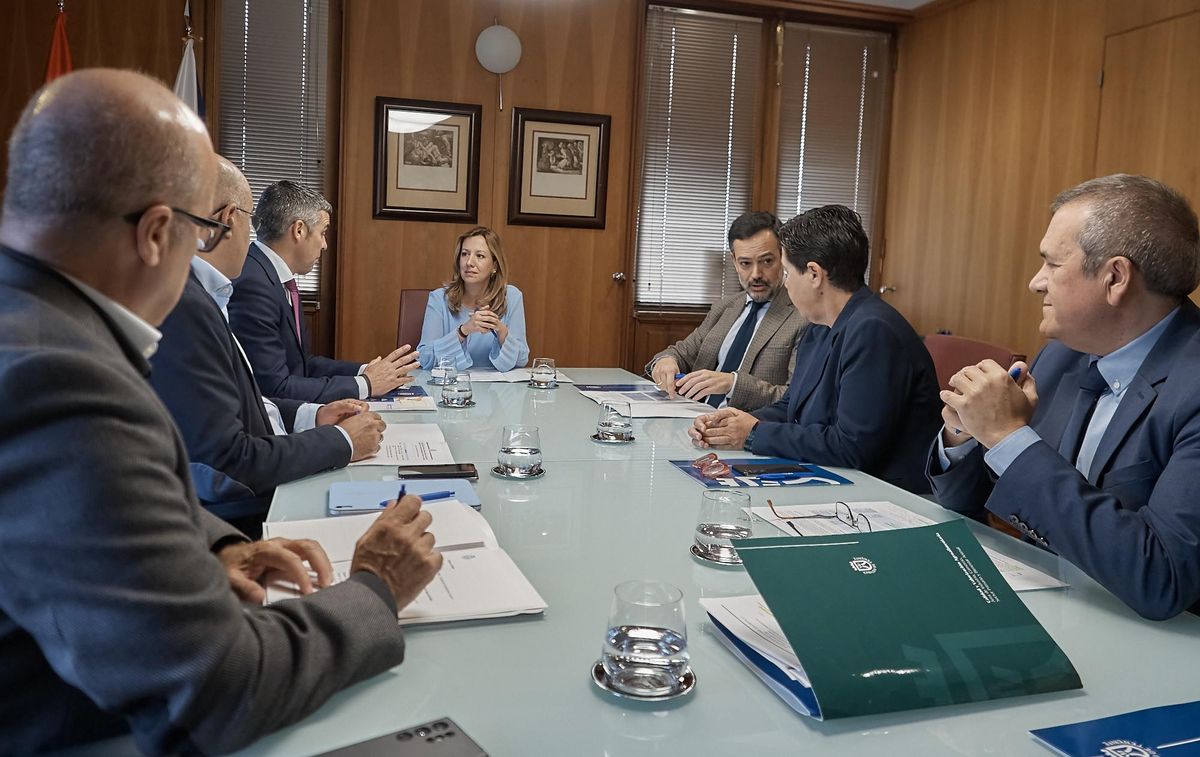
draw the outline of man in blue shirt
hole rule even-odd
[[[1041,332],[1051,340],[1027,371],[1021,362],[1012,369],[988,361],[960,370],[941,394],[945,424],[930,460],[930,478],[939,501],[948,508],[979,518],[990,510],[1034,542],[1070,560],[1146,618],[1167,618],[1200,604],[1200,510],[1192,495],[1200,476],[1200,395],[1194,384],[1200,368],[1200,313],[1187,297],[1200,281],[1200,232],[1195,214],[1178,192],[1143,176],[1116,175],[1088,181],[1058,195],[1051,207],[1053,216],[1041,245],[1042,265],[1028,286],[1043,299]]]

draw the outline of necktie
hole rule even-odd
[[[301,309],[299,289],[294,278],[284,283],[284,288],[288,292],[290,297],[294,321],[294,326],[297,338],[302,344],[301,327]]]
[[[757,324],[757,313],[768,303],[751,300],[749,302],[750,308],[749,312],[743,321],[719,369],[723,372],[731,372],[739,368],[751,340]],[[714,408],[719,406],[725,399],[726,394],[715,394],[709,396],[706,401]]]
[[[1066,459],[1075,464],[1090,420],[1100,396],[1107,388],[1107,383],[1101,374],[1097,366],[1098,361],[1093,361],[1081,381],[1072,413],[1065,428],[1059,447],[1059,452]]]

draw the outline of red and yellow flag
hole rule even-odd
[[[56,21],[46,73],[45,82],[48,83],[56,78],[72,71],[72,65],[66,30],[66,13],[60,10]]]

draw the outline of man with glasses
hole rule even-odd
[[[395,612],[420,592],[441,566],[417,498],[408,496],[385,511],[359,542],[348,580],[300,599],[263,608],[259,578],[271,568],[311,592],[310,567],[325,586],[333,573],[323,550],[309,542],[253,542],[199,506],[192,487],[186,452],[168,413],[145,380],[163,321],[181,295],[195,250],[213,247],[226,231],[205,215],[213,200],[217,164],[203,123],[161,83],[132,72],[88,68],[59,78],[35,93],[12,133],[0,231],[0,385],[8,401],[0,404],[0,735],[0,752],[21,754],[47,751],[132,730],[143,752],[229,752],[308,714],[340,689],[401,663],[404,647]]]
[[[311,271],[326,248],[332,207],[318,192],[286,179],[267,186],[261,194],[253,216],[258,239],[248,251],[248,259],[241,276],[236,279],[228,308],[230,324],[250,359],[258,383],[266,396],[324,403],[337,399],[378,397],[414,380],[410,373],[419,367],[416,353],[407,345],[364,365],[309,354],[297,277]]]
[[[217,219],[231,228],[211,251],[195,254],[181,300],[162,325],[163,338],[152,361],[151,382],[178,425],[188,451],[192,477],[201,503],[248,534],[258,534],[275,486],[374,455],[379,448],[385,423],[360,400],[346,399],[322,405],[284,399],[273,401],[261,396],[245,355],[228,326],[226,308],[233,287],[231,280],[240,274],[246,258],[250,229],[250,187],[241,172],[227,160],[220,157],[215,205]]]

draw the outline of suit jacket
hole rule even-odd
[[[0,650],[0,751],[20,753],[46,750],[131,730],[143,752],[230,751],[310,713],[339,689],[399,664],[404,648],[390,596],[380,580],[368,573],[299,600],[263,607],[239,603],[212,549],[245,537],[198,506],[189,477],[186,451],[168,413],[145,379],[148,365],[101,309],[65,278],[33,259],[0,247],[0,389],[7,401],[0,403]]]
[[[265,513],[275,486],[349,463],[352,451],[341,432],[331,425],[282,436],[274,435],[257,386],[220,309],[194,273],[190,273],[179,303],[162,325],[163,338],[152,360],[151,383],[177,424],[188,451],[191,474],[201,503],[223,516]],[[290,431],[300,401],[280,399],[277,404]],[[237,504],[236,513],[228,506]]]
[[[943,473],[930,475],[938,501],[952,510],[978,518],[987,509],[1018,528],[1026,537],[1075,564],[1140,614],[1155,619],[1171,617],[1189,608],[1200,612],[1200,509],[1195,495],[1200,476],[1200,394],[1195,381],[1200,372],[1200,311],[1187,299],[1147,356],[1123,397],[1100,442],[1086,479],[1057,451],[1090,358],[1053,341],[1044,347],[1031,367],[1039,398],[1030,426],[1043,438],[1022,452],[998,479],[986,468],[981,447]]]
[[[728,397],[728,405],[748,411],[757,409],[778,400],[783,396],[792,377],[797,340],[808,322],[795,310],[785,289],[781,287],[763,316],[742,360],[735,387]],[[703,322],[687,337],[657,354],[644,369],[649,376],[654,362],[663,357],[674,357],[683,372],[720,369],[717,363],[721,346],[734,323],[745,308],[746,293],[738,292],[713,305]]]
[[[346,398],[359,398],[359,384],[355,378],[362,364],[310,355],[307,348],[308,334],[301,319],[303,339],[298,338],[294,326],[293,312],[274,266],[257,244],[252,242],[241,276],[234,280],[234,290],[228,306],[230,325],[249,357],[255,376],[264,395],[274,398],[285,398],[311,402],[326,402]]]
[[[929,437],[941,425],[937,378],[932,360],[921,340],[901,314],[864,287],[854,293],[832,327],[810,325],[797,348],[795,375],[783,399],[752,414],[762,421],[754,429],[753,453],[858,469],[915,493],[930,491],[924,472]]]

